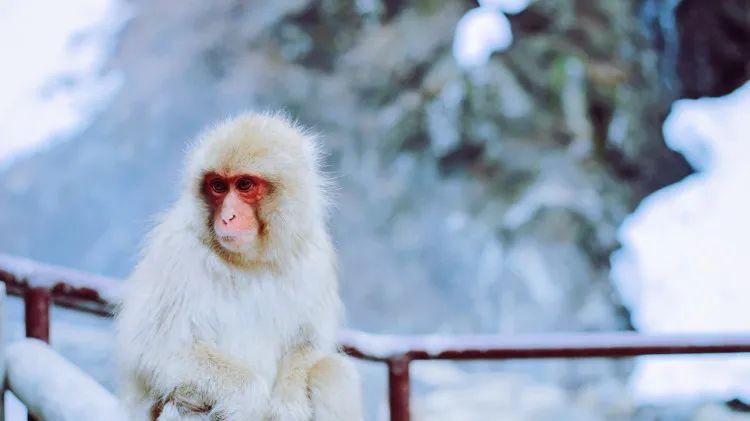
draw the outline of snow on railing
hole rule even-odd
[[[49,345],[37,339],[25,339],[9,345],[6,353],[7,385],[11,392],[28,407],[29,413],[42,420],[99,421],[105,420],[116,421],[125,421],[127,417],[117,398],[79,368],[54,351]]]
[[[356,358],[386,363],[388,370],[388,395],[391,421],[408,421],[410,417],[409,408],[409,365],[412,360],[451,360],[555,358],[628,357],[644,355],[730,353],[750,352],[750,334],[645,335],[634,332],[614,332],[524,335],[505,336],[501,335],[464,335],[452,336],[430,335],[385,335],[346,330],[340,333],[339,342],[343,351]],[[116,280],[0,254],[0,281],[5,282],[8,293],[24,297],[27,336],[49,342],[49,311],[52,303],[77,310],[110,317],[119,299],[122,284]],[[80,399],[83,394],[75,396],[65,395],[67,399]],[[46,372],[35,373],[41,377]],[[106,406],[112,402],[104,399]],[[10,357],[9,365],[15,364]]]
[[[122,283],[112,278],[85,273],[62,267],[39,263],[29,259],[0,254],[0,280],[6,283],[7,293],[14,295],[23,295],[29,288],[38,288],[50,291],[55,304],[101,315],[109,315],[113,312],[115,305],[120,299],[122,291]]]
[[[525,334],[511,336],[493,335],[385,335],[346,330],[339,334],[340,342],[348,354],[365,360],[386,362],[392,359],[427,360],[537,359],[546,358],[615,358],[646,355],[726,353],[750,352],[750,335],[731,334],[671,335],[648,335],[630,331],[612,332]]]

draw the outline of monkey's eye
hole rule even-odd
[[[236,187],[239,191],[246,192],[250,190],[255,184],[255,183],[252,179],[245,177],[239,179],[236,183]]]
[[[219,178],[214,178],[216,179],[211,180],[209,184],[211,189],[215,192],[218,193],[224,193],[228,191],[229,187],[227,183],[223,180]]]

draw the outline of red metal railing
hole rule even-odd
[[[664,354],[750,353],[750,334],[647,335],[631,332],[556,334],[507,336],[476,335],[442,336],[423,335],[417,336],[376,335],[353,331],[343,331],[340,336],[341,348],[355,358],[386,363],[388,370],[388,395],[391,421],[409,421],[410,362],[418,360],[495,360],[543,358],[582,358],[603,357],[614,358]],[[25,259],[0,255],[0,281],[5,282],[8,293],[24,297],[26,330],[27,336],[49,341],[50,319],[50,307],[52,303],[69,308],[102,316],[111,316],[115,307],[114,303],[121,284],[115,280],[38,263]]]

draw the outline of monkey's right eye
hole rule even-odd
[[[228,191],[229,187],[227,183],[223,180],[218,178],[214,178],[216,179],[211,180],[209,184],[212,191],[213,191],[217,193],[225,193]]]

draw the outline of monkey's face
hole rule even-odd
[[[284,119],[276,116],[247,114],[224,122],[204,132],[189,157],[185,201],[196,218],[190,221],[200,239],[228,263],[242,268],[280,271],[288,267],[314,244],[319,244],[326,235],[325,214],[324,180],[318,169],[319,158],[315,139]]]
[[[240,253],[246,256],[253,255],[264,229],[264,224],[259,215],[259,208],[268,195],[270,188],[269,182],[260,176],[248,174],[221,174],[212,172],[204,175],[203,186],[203,195],[210,211],[209,228],[219,246],[231,253]]]

